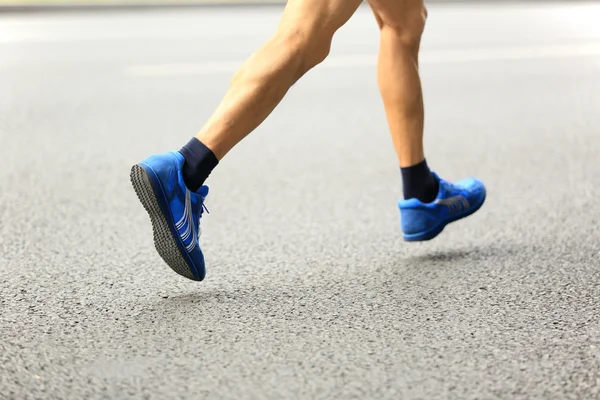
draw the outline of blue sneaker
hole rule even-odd
[[[414,198],[399,201],[398,206],[401,213],[401,224],[405,241],[425,241],[433,239],[442,232],[446,225],[470,215],[477,211],[484,203],[486,196],[486,191],[482,182],[471,177],[453,184],[440,178],[434,173],[439,182],[439,191],[435,200],[430,203],[424,203]]]
[[[206,275],[204,257],[199,245],[200,219],[205,209],[204,202],[209,190],[207,186],[203,186],[195,193],[187,189],[182,177],[182,169],[184,162],[184,156],[178,152],[170,152],[162,154],[153,155],[132,167],[130,176],[132,184],[139,199],[150,216],[153,228],[155,247],[162,259],[178,274],[195,281],[202,281]]]

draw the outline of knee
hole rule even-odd
[[[409,8],[405,8],[398,17],[381,19],[379,21],[380,30],[387,30],[397,37],[400,42],[409,47],[418,47],[420,44],[422,35],[424,31],[428,13],[426,7],[422,5]]]

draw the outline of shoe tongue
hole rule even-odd
[[[438,180],[439,184],[438,198],[442,198],[446,196],[449,191],[448,183],[444,180],[442,179],[440,179]]]
[[[209,187],[207,186],[201,186],[195,193],[195,194],[204,198],[208,195],[209,191]]]
[[[438,192],[436,196],[436,198],[439,198],[444,196],[446,192],[446,190],[445,181],[439,177],[439,176],[436,172],[432,171],[432,173],[435,179],[437,180],[438,184]]]

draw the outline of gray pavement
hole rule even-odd
[[[0,23],[0,399],[185,399],[329,398],[394,399],[591,399],[600,397],[600,205],[598,201],[600,138],[600,4],[432,5],[421,61],[425,91],[427,157],[433,167],[449,180],[476,174],[488,184],[488,201],[477,215],[451,226],[434,242],[408,245],[401,240],[396,202],[402,196],[400,179],[376,85],[377,30],[367,8],[362,8],[336,37],[330,59],[295,86],[276,112],[221,163],[208,182],[211,188],[202,239],[208,265],[207,279],[199,284],[181,278],[164,265],[154,251],[149,220],[129,186],[129,167],[149,154],[178,148],[194,134],[218,103],[236,66],[267,38],[277,22],[279,7],[2,16]]]

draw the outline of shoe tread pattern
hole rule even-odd
[[[197,280],[187,263],[169,227],[166,217],[162,212],[157,200],[146,172],[140,165],[135,165],[131,168],[130,179],[133,187],[140,201],[149,215],[153,230],[154,243],[157,251],[166,264],[178,274],[192,280]]]

